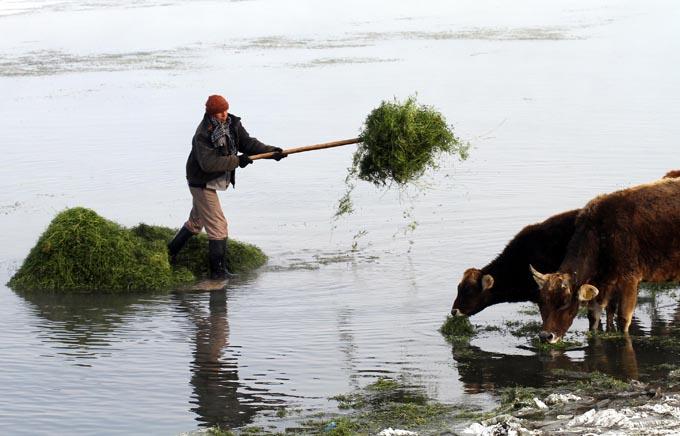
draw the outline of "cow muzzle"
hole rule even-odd
[[[543,331],[542,330],[539,334],[539,338],[541,342],[553,344],[559,341],[560,337],[551,332]]]
[[[456,308],[451,310],[451,315],[455,317],[464,316],[466,316],[458,309]]]

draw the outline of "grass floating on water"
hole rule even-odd
[[[204,234],[191,239],[180,254],[178,265],[174,268],[169,262],[166,243],[174,236],[176,230],[164,227],[141,224],[130,229],[108,220],[87,208],[77,207],[62,211],[54,218],[31,251],[20,268],[8,283],[11,288],[22,291],[107,292],[126,292],[170,289],[179,285],[192,282],[207,272],[207,238]],[[266,256],[258,247],[229,240],[230,266],[234,272],[242,272],[254,269],[266,263]]]
[[[463,340],[468,340],[476,334],[476,330],[467,317],[463,316],[454,316],[448,315],[445,321],[438,331],[450,342],[455,342]]]
[[[381,378],[374,383],[354,392],[344,395],[339,395],[331,398],[339,403],[338,408],[350,412],[345,415],[327,419],[307,421],[306,425],[312,434],[345,435],[362,435],[377,434],[380,430],[388,427],[403,428],[414,430],[426,430],[425,434],[433,433],[438,434],[447,427],[457,411],[455,406],[440,403],[427,396],[423,389],[407,384],[402,381],[388,378]]]

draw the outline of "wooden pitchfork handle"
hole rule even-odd
[[[293,148],[285,149],[281,152],[286,155],[304,152],[313,150],[317,150],[336,147],[345,145],[358,143],[361,142],[359,138],[350,139],[330,142],[312,145]],[[266,152],[268,153],[263,153],[249,156],[251,160],[255,160],[269,158],[278,152]]]

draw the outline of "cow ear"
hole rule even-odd
[[[494,279],[492,275],[487,274],[482,277],[481,283],[482,285],[482,290],[485,291],[493,287],[494,283]]]
[[[592,300],[594,298],[599,294],[599,290],[595,286],[588,284],[584,284],[579,288],[578,295],[579,300],[583,302]]]
[[[541,273],[534,269],[532,265],[529,265],[530,270],[535,281],[538,284],[539,288],[543,288],[544,284],[546,283],[547,279],[546,275]]]

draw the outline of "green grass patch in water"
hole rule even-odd
[[[513,336],[520,337],[534,337],[538,335],[542,329],[542,323],[538,321],[523,322],[521,321],[507,321],[506,325]]]
[[[106,292],[117,293],[156,290],[166,290],[195,280],[207,272],[207,237],[203,234],[191,239],[180,254],[178,266],[170,266],[167,250],[167,244],[177,231],[164,227],[141,224],[129,229],[102,217],[90,209],[78,207],[64,210],[55,217],[40,237],[15,275],[10,279],[8,286],[19,291]],[[230,240],[228,261],[233,271],[240,272],[252,270],[266,263],[267,258],[261,250],[254,246]]]
[[[377,381],[373,383],[368,385],[366,389],[376,391],[381,391],[394,390],[400,387],[400,383],[393,379],[380,377]]]
[[[468,341],[476,334],[476,330],[467,317],[463,316],[454,316],[448,315],[442,326],[440,327],[439,332],[445,337],[447,341],[454,343],[455,342]]]
[[[208,429],[207,428],[206,434],[210,436],[236,436],[236,434],[232,431],[215,426]]]
[[[349,417],[340,417],[331,420],[313,421],[308,421],[307,424],[308,428],[314,432],[311,434],[322,434],[330,436],[349,436],[368,435],[370,434],[361,427],[361,423]]]
[[[420,389],[390,378],[382,378],[362,389],[349,394],[339,395],[331,398],[339,402],[339,408],[346,410],[351,409],[350,413],[338,419],[325,419],[306,422],[312,432],[323,431],[327,435],[330,430],[337,432],[329,434],[374,434],[387,427],[415,430],[427,428],[446,428],[461,409],[454,406],[442,404],[430,399]]]
[[[589,329],[585,334],[587,338],[592,339],[596,339],[616,341],[626,339],[626,334],[622,332],[617,330],[609,331],[603,331],[599,330],[595,331]]]
[[[569,389],[577,392],[579,391],[587,393],[599,393],[605,390],[624,391],[630,388],[630,384],[624,381],[598,371],[586,372],[574,372],[557,369],[552,371],[553,374],[561,379],[561,384],[569,386]]]
[[[488,332],[503,332],[503,328],[499,326],[495,325],[487,325],[483,326],[477,325],[476,328],[481,331]]]
[[[263,251],[254,245],[234,240],[228,238],[227,249],[227,268],[233,273],[245,273],[256,269],[266,264],[268,258]],[[191,238],[182,249],[177,257],[176,269],[184,267],[193,273],[197,278],[208,274],[207,254],[208,250],[208,239],[206,234],[202,233]],[[132,233],[151,243],[159,240],[165,244],[173,238],[177,230],[162,226],[148,225],[143,223],[129,229]]]
[[[588,378],[580,381],[576,384],[577,389],[581,389],[587,391],[599,391],[603,389],[618,390],[622,391],[629,388],[629,384],[624,381],[596,371],[591,373],[590,373]]]
[[[266,431],[263,427],[257,426],[248,426],[243,428],[242,428],[239,433],[241,435],[270,435],[273,433]]]

